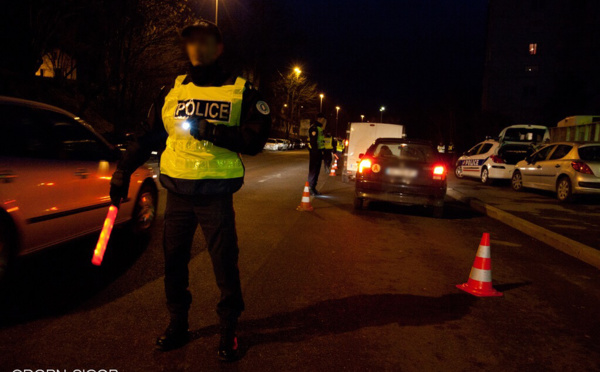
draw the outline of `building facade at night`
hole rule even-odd
[[[487,39],[483,88],[482,107],[485,112],[504,117],[510,122],[554,125],[566,116],[600,114],[600,28],[597,23],[600,16],[600,1],[592,0],[489,0]]]

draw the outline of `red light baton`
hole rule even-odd
[[[105,221],[96,246],[92,260],[92,264],[99,266],[101,265],[105,252],[114,224],[119,208],[119,207],[115,205],[110,205]]]

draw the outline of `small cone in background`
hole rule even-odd
[[[299,211],[313,211],[313,208],[310,201],[310,198],[309,183],[307,182],[306,181],[300,205],[296,208]]]
[[[337,170],[338,168],[337,156],[334,160],[334,163],[332,169],[333,169]]]
[[[331,167],[330,173],[329,176],[336,176],[336,171],[334,167]]]
[[[492,286],[491,254],[489,233],[484,233],[481,240],[467,283],[456,285],[456,287],[466,292],[479,297],[496,297],[503,296],[503,293],[496,291]]]

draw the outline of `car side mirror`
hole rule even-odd
[[[360,153],[358,157],[360,159],[362,159],[364,157],[364,153]]]

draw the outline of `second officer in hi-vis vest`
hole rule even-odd
[[[235,360],[238,353],[236,330],[238,318],[244,309],[238,266],[238,249],[232,195],[243,186],[244,168],[240,154],[255,155],[261,151],[268,137],[271,123],[269,107],[250,84],[242,78],[229,75],[220,68],[218,61],[223,49],[221,33],[214,23],[203,21],[184,29],[181,34],[190,63],[188,73],[176,78],[173,87],[162,91],[150,112],[144,129],[127,149],[111,181],[111,199],[116,203],[126,200],[131,173],[148,159],[153,150],[163,150],[160,160],[160,182],[168,190],[164,220],[165,288],[170,322],[164,334],[157,339],[157,347],[164,351],[181,347],[189,341],[188,314],[192,298],[189,290],[188,267],[194,234],[199,223],[206,240],[216,279],[221,295],[216,309],[220,320],[220,338],[218,354],[222,360]]]

